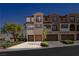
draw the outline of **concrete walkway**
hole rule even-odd
[[[40,43],[42,42],[39,41],[37,42],[25,42],[11,47],[7,48],[8,49],[15,49],[28,48],[41,48]]]
[[[60,47],[71,46],[79,45],[79,41],[74,41],[74,44],[64,44],[59,41],[49,41],[48,44],[49,44],[49,48],[58,47]]]

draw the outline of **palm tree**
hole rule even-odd
[[[46,27],[45,26],[43,31],[44,37],[45,41],[47,38],[48,31]]]

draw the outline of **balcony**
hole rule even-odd
[[[27,28],[26,26],[27,30],[34,30],[34,26],[27,26]]]

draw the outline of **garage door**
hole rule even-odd
[[[58,41],[58,35],[47,35],[47,41]]]
[[[28,35],[28,41],[34,41],[34,35]]]
[[[65,34],[67,35],[61,35],[61,40],[74,40],[74,35],[69,35]]]
[[[35,35],[35,41],[42,41],[42,35]]]

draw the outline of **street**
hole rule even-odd
[[[12,51],[6,52],[0,52],[0,55],[3,56],[79,56],[79,46],[77,44],[76,46],[72,46],[62,47],[50,48],[40,49],[26,50],[13,51],[11,52]]]

